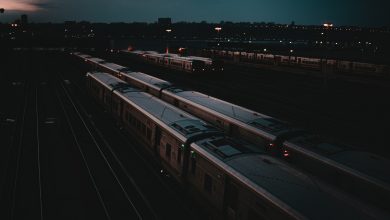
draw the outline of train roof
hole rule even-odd
[[[142,92],[130,86],[125,82],[117,78],[106,73],[98,72],[90,73],[87,75],[91,76],[110,89],[117,88],[114,92],[132,105],[132,106],[137,107],[139,111],[143,112],[153,118],[157,119],[161,125],[178,133],[185,138],[189,138],[195,135],[210,132],[220,132],[216,128],[195,117],[194,117],[175,107],[154,97],[148,93]],[[184,138],[183,141],[187,141]]]
[[[134,104],[138,106],[140,111],[146,112],[150,115],[156,118],[166,126],[169,127],[179,133],[183,136],[187,138],[202,133],[213,132],[217,132],[216,128],[213,127],[198,119],[171,105],[160,100],[149,94],[142,92],[136,93],[126,93],[122,94],[127,100]]]
[[[125,82],[121,80],[106,73],[102,72],[90,72],[86,75],[92,77],[97,80],[110,90],[115,90],[113,89],[120,91],[121,93],[134,92],[140,92],[140,90],[132,87],[130,86]]]
[[[316,135],[305,135],[297,137],[285,142],[285,145],[306,154],[309,153],[313,156],[332,164],[333,166],[337,166],[364,178],[374,178],[380,181],[390,189],[390,160],[371,153],[353,150],[347,146],[331,142]]]
[[[125,74],[124,73],[124,77],[132,78],[132,79],[154,86],[158,88],[164,88],[172,86],[173,85],[169,82],[149,75],[141,72],[130,72]]]
[[[247,153],[265,153],[267,149],[260,149],[256,146],[250,144],[238,139],[225,136],[220,136],[216,137],[211,137],[197,142],[198,145],[205,148],[212,154],[216,157],[222,160],[228,159],[240,155]]]
[[[88,60],[92,62],[101,64],[106,62],[106,61],[100,58],[92,57],[88,58]]]
[[[220,117],[227,118],[230,120],[235,120],[249,126],[253,129],[258,131],[262,131],[263,135],[270,136],[267,138],[273,139],[277,136],[293,130],[289,125],[283,122],[266,115],[252,111],[243,107],[239,106],[233,104],[198,92],[192,91],[175,90],[175,88],[168,88],[166,90],[174,94],[182,100],[190,101],[190,102],[200,106],[206,111],[210,111],[211,110],[213,114],[218,113]]]
[[[255,153],[242,152],[242,148],[236,145],[224,144],[219,146],[221,153],[207,145],[211,140],[195,142],[191,145],[192,149],[224,170],[227,174],[248,187],[268,200],[292,215],[300,219],[304,218],[311,219],[374,219],[369,211],[363,210],[356,206],[351,205],[350,198],[345,198],[339,195],[339,192],[316,180],[292,168],[286,163],[267,155]],[[220,155],[229,155],[221,157]]]
[[[125,67],[114,63],[108,62],[105,63],[101,65],[111,70],[116,71],[121,71],[126,69],[127,70],[127,68],[125,68]]]
[[[164,57],[165,55],[164,54],[154,53],[146,53],[143,55],[153,57]]]
[[[185,56],[188,58],[192,59],[199,60],[207,62],[212,62],[212,59],[210,58],[205,57],[193,56]]]
[[[74,55],[80,58],[84,59],[91,58],[91,56],[87,54],[83,54],[78,52],[73,53]]]

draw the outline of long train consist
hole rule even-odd
[[[204,201],[208,203],[215,219],[307,219],[374,219],[387,217],[367,207],[353,199],[321,182],[290,167],[287,163],[263,153],[254,147],[239,139],[226,136],[216,128],[197,118],[149,94],[131,87],[125,82],[109,74],[100,72],[87,73],[86,85],[90,94],[112,114],[129,132],[138,138],[143,146],[159,160],[164,168],[184,187]]]
[[[389,209],[390,199],[390,161],[377,155],[355,150],[351,148],[329,142],[314,134],[307,133],[303,130],[290,127],[287,123],[271,117],[224,101],[195,91],[183,90],[169,82],[160,79],[140,72],[132,72],[128,68],[96,58],[81,54],[75,54],[96,68],[103,70],[125,81],[131,85],[151,94],[224,130],[230,135],[244,139],[267,151],[268,154],[285,158],[291,163],[318,176],[339,187],[373,203],[378,206]]]
[[[162,54],[164,53],[159,53],[155,51],[139,51],[141,50],[133,51],[123,50],[119,52],[126,54],[131,55],[143,61],[157,65],[177,70],[191,73],[208,72],[212,72],[223,71],[223,63],[220,61],[211,59],[211,58],[192,56],[181,56],[177,54],[168,53]]]
[[[383,65],[350,61],[334,59],[320,58],[314,58],[297,56],[292,54],[290,55],[276,55],[268,53],[256,52],[237,51],[225,50],[206,49],[202,51],[203,55],[214,58],[222,58],[233,61],[237,62],[241,62],[258,63],[275,65],[284,66],[290,66],[306,68],[314,70],[335,72],[364,74],[384,76],[390,76],[390,67],[387,65]]]

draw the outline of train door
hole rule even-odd
[[[225,218],[225,219],[229,220],[233,220],[237,219],[238,207],[239,192],[238,187],[233,181],[228,178],[227,177],[224,198],[223,207]]]
[[[153,149],[156,154],[160,153],[159,152],[159,148],[161,140],[162,134],[162,133],[159,127],[156,124],[155,132]]]
[[[123,118],[123,113],[124,105],[122,100],[120,100],[119,113],[119,117],[121,120],[121,121],[125,120]]]

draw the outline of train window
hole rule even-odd
[[[226,187],[226,191],[225,198],[226,206],[235,211],[237,210],[238,206],[238,190],[236,186],[232,183],[229,181]]]
[[[133,117],[131,113],[129,111],[128,114],[128,123],[131,125],[133,125]]]
[[[136,127],[138,131],[139,130],[141,129],[141,122],[137,119],[135,119],[136,123]]]
[[[148,140],[151,140],[151,129],[149,128],[147,128],[146,132],[146,136]]]
[[[204,177],[204,190],[210,194],[212,193],[212,189],[213,183],[211,176],[210,176],[207,174],[205,174]]]
[[[196,173],[196,158],[192,157],[191,158],[191,172],[194,176]]]
[[[141,124],[141,131],[144,136],[146,136],[146,127],[142,122]]]
[[[181,164],[179,163],[181,163],[182,155],[182,150],[180,146],[178,148],[177,159],[177,163]]]
[[[171,156],[171,145],[170,144],[166,144],[166,148],[165,155],[168,160],[170,160]]]

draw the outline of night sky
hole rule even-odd
[[[214,22],[227,21],[272,22],[289,24],[292,20],[297,24],[320,24],[329,20],[337,25],[380,26],[386,25],[390,26],[389,0],[294,0],[182,0],[62,0],[0,0],[0,6],[9,11],[0,15],[0,22],[11,21],[16,18],[22,13],[27,13],[32,21],[39,22],[61,22],[67,20],[83,20],[95,22],[130,22],[137,21],[154,22],[159,17],[171,17],[174,22],[181,21],[201,21]]]

